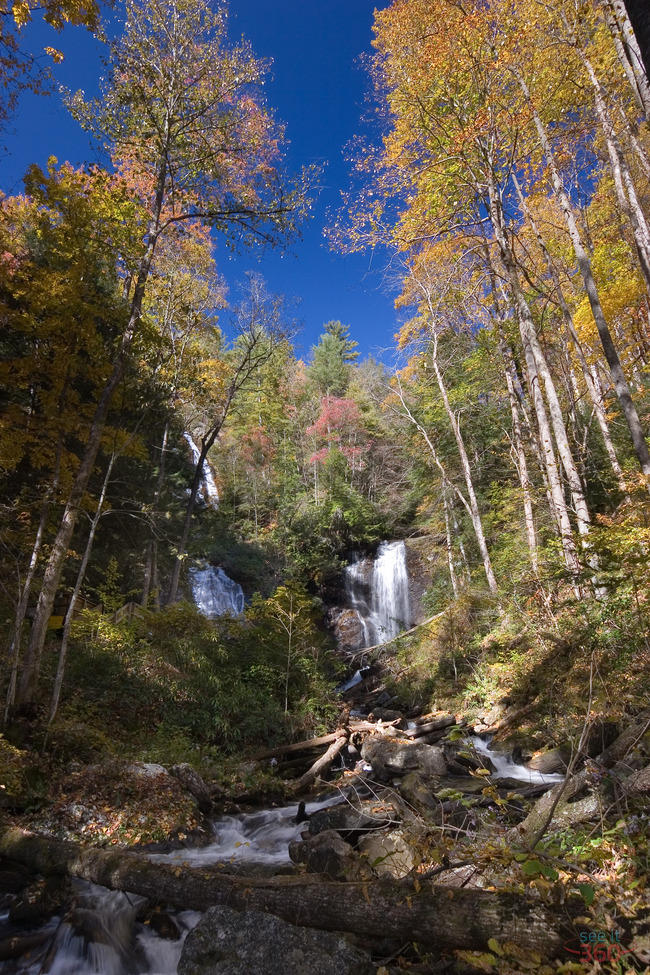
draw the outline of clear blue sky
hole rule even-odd
[[[327,211],[338,206],[340,191],[348,186],[348,167],[344,159],[345,146],[359,130],[369,80],[358,56],[370,51],[374,8],[387,5],[378,0],[230,0],[230,27],[233,37],[247,36],[257,55],[272,60],[272,80],[266,87],[267,98],[278,119],[286,124],[289,168],[294,171],[313,162],[324,164],[321,193],[302,237],[283,255],[273,251],[231,259],[223,247],[216,252],[220,270],[232,286],[247,268],[261,271],[271,291],[300,300],[295,313],[304,327],[296,339],[297,351],[305,357],[328,319],[338,319],[349,325],[362,353],[391,359],[381,351],[391,346],[396,323],[392,297],[385,282],[383,259],[366,255],[343,256],[331,253],[323,237]],[[5,139],[6,151],[0,158],[0,187],[6,194],[22,190],[21,177],[30,162],[44,165],[50,154],[75,164],[98,159],[83,132],[61,107],[57,96],[45,97],[25,95]],[[49,43],[65,52],[65,62],[56,68],[57,80],[73,89],[82,88],[89,94],[97,92],[102,69],[102,46],[81,29],[69,28],[59,35],[40,25],[33,25],[25,35],[25,45],[34,51]]]

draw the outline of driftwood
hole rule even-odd
[[[292,789],[296,792],[300,792],[312,784],[319,774],[323,772],[330,767],[335,759],[348,744],[348,736],[341,736],[333,742],[324,754],[296,781],[292,785]]]
[[[339,931],[363,932],[370,937],[417,942],[429,949],[457,948],[484,949],[490,938],[517,943],[520,947],[542,951],[546,958],[558,952],[567,936],[567,904],[563,918],[558,918],[540,903],[513,892],[442,887],[405,881],[399,883],[383,880],[366,883],[340,883],[312,875],[257,878],[228,875],[217,869],[201,869],[154,861],[132,852],[95,849],[11,828],[0,833],[0,854],[45,874],[71,875],[109,888],[133,892],[157,902],[199,911],[218,904],[238,910],[258,910],[273,914],[300,926]]]
[[[381,727],[393,727],[403,719],[399,718],[389,722],[374,723],[370,721],[362,720],[350,723],[345,727],[340,727],[334,733],[314,738],[267,748],[254,754],[251,758],[252,761],[259,761],[268,758],[297,753],[305,752],[318,749],[324,745],[329,745],[341,737],[352,733],[376,731]]]

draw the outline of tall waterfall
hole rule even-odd
[[[201,492],[203,497],[206,502],[216,509],[219,507],[219,493],[213,473],[207,461],[204,461],[202,465],[201,478]],[[195,465],[198,464],[201,452],[199,448],[192,438],[186,431],[183,435],[190,448]]]
[[[395,637],[401,630],[408,627],[412,621],[408,585],[408,575],[406,561],[406,548],[403,541],[381,543],[375,560],[357,560],[345,568],[345,590],[349,606],[356,611],[363,629],[363,646],[372,646]]]
[[[211,620],[224,615],[237,616],[244,611],[244,594],[241,586],[229,577],[221,567],[206,564],[189,569],[189,576],[193,599],[200,613]],[[208,463],[204,462],[202,466],[202,475],[201,492],[206,502],[217,510],[219,506],[219,493],[213,473]],[[189,446],[196,466],[200,457],[200,449],[187,431],[184,436]]]
[[[202,568],[195,567],[189,570],[190,582],[194,601],[200,613],[210,619],[225,615],[238,616],[244,611],[244,594],[241,586],[227,575],[221,567],[208,565]]]

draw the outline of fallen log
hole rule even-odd
[[[400,723],[401,718],[386,722],[373,722],[365,720],[350,722],[347,726],[338,728],[335,732],[322,736],[297,742],[284,744],[268,748],[256,753],[251,757],[251,761],[257,761],[272,757],[316,750],[325,745],[329,745],[337,739],[350,733],[378,731],[382,728],[393,727]]]
[[[330,767],[335,759],[339,754],[348,744],[348,736],[342,736],[333,742],[324,754],[296,781],[292,783],[292,789],[296,792],[300,792],[312,784],[321,772],[323,772]]]
[[[78,844],[11,828],[0,833],[0,854],[44,874],[67,874],[113,889],[133,892],[156,902],[201,911],[218,904],[238,910],[261,910],[302,926],[335,931],[364,932],[365,936],[417,942],[428,949],[458,948],[485,949],[490,938],[517,943],[521,947],[543,951],[546,958],[558,952],[571,931],[567,916],[557,917],[542,904],[513,892],[441,887],[407,881],[397,883],[385,880],[355,883],[330,881],[318,875],[278,876],[267,878],[240,877],[222,873],[219,869],[200,869],[174,863],[155,862],[134,852],[85,848]],[[580,898],[575,912],[585,909]]]

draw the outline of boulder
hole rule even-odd
[[[560,747],[556,747],[535,753],[531,759],[527,764],[527,768],[544,774],[559,773],[566,773],[569,757],[569,753],[567,749]]]
[[[329,932],[296,927],[272,915],[256,911],[238,912],[222,906],[209,909],[194,930],[187,937],[178,967],[178,975],[254,975],[374,975],[376,968],[366,953],[348,943],[343,936]]]
[[[293,863],[305,865],[308,872],[321,873],[326,875],[333,879],[352,879],[354,875],[359,873],[355,869],[358,865],[352,846],[344,840],[336,830],[329,829],[314,835],[305,834],[305,838],[289,843],[289,855]]]
[[[387,779],[396,774],[403,775],[410,771],[417,771],[432,775],[444,775],[447,771],[447,767],[442,749],[436,746],[417,742],[400,741],[383,737],[368,737],[364,743],[361,752],[362,758],[370,764],[375,775],[381,779]]]
[[[398,829],[387,832],[377,832],[365,835],[359,842],[359,851],[367,857],[369,865],[376,875],[400,879],[408,875],[416,864],[416,855],[408,840],[408,836],[404,830]]]
[[[465,828],[468,824],[468,810],[457,797],[452,798],[444,795],[443,788],[449,788],[459,792],[458,781],[451,779],[442,779],[417,772],[410,772],[402,779],[399,786],[400,794],[407,803],[413,809],[427,822],[438,826],[451,825],[457,828]],[[480,780],[472,779],[481,789],[484,784]]]
[[[345,653],[351,653],[364,646],[364,629],[359,613],[354,609],[346,608],[341,610],[332,610],[330,614],[330,620],[338,649]]]
[[[355,841],[362,832],[384,828],[391,825],[396,825],[399,821],[399,817],[393,805],[373,800],[362,800],[354,803],[346,803],[317,811],[310,816],[309,823],[309,833],[315,835],[325,831],[336,830],[347,840]]]
[[[180,783],[185,790],[187,792],[194,797],[201,812],[208,813],[212,811],[213,803],[210,792],[206,784],[198,773],[187,763],[181,763],[170,767],[169,771]]]

